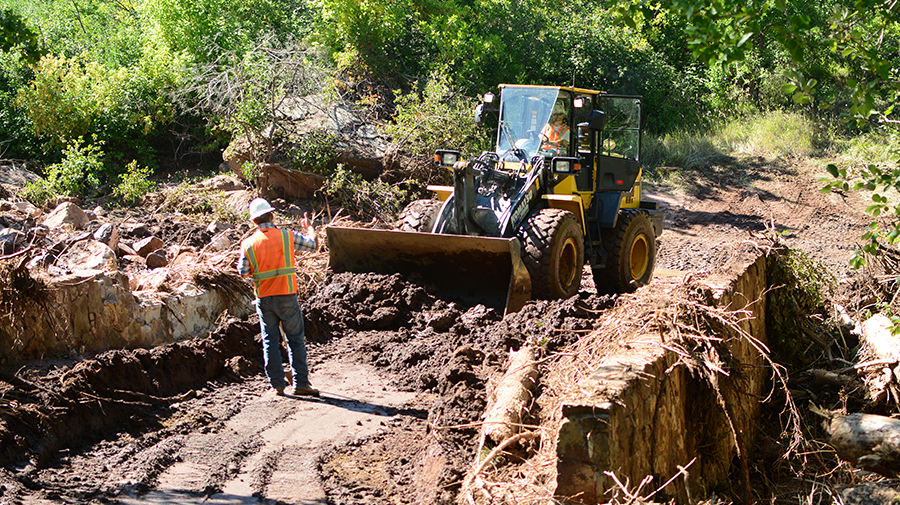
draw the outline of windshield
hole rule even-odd
[[[551,145],[546,142],[548,127],[551,123],[551,115],[567,124],[569,107],[571,100],[569,93],[558,88],[526,87],[509,86],[502,89],[499,129],[496,152],[502,156],[514,147],[522,150],[525,157],[530,158],[539,153],[552,156],[568,148],[568,127],[558,128],[550,135],[556,140]],[[542,130],[544,133],[544,142],[542,142]]]

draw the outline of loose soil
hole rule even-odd
[[[137,503],[452,504],[478,449],[479,422],[487,404],[490,384],[500,373],[509,352],[527,341],[542,342],[549,356],[598,326],[602,312],[616,303],[616,297],[597,295],[588,276],[579,295],[567,300],[533,302],[508,317],[484,306],[467,307],[441,298],[433,288],[396,275],[334,274],[304,298],[312,383],[323,391],[321,398],[278,397],[266,392],[257,319],[225,321],[208,336],[150,349],[114,350],[94,356],[20,364],[0,371],[0,503]],[[733,160],[724,160],[709,173],[682,175],[692,182],[645,184],[645,191],[666,209],[665,232],[660,238],[656,278],[672,280],[723,266],[737,251],[764,246],[751,233],[773,228],[784,235],[788,246],[802,250],[842,281],[841,303],[850,303],[856,273],[847,266],[858,238],[870,221],[852,195],[820,194],[819,172],[806,165],[781,166],[760,160],[744,161],[740,173]],[[202,227],[160,216],[140,215],[135,219],[157,227],[153,234],[200,247],[210,238]],[[536,422],[542,413],[535,409],[524,422]],[[519,455],[526,458],[536,450],[525,444]]]

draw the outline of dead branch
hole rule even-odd
[[[473,505],[475,502],[471,490],[473,482],[496,457],[508,447],[522,440],[537,438],[541,436],[540,431],[534,431],[530,432],[525,432],[517,434],[503,441],[486,456],[464,480],[461,489],[460,494],[466,496],[467,502]]]

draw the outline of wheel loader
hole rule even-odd
[[[475,123],[484,124],[490,117],[498,122],[495,149],[466,160],[458,150],[437,150],[433,163],[452,171],[453,186],[427,186],[436,198],[413,201],[400,215],[397,231],[328,226],[326,232],[332,271],[411,274],[464,301],[502,308],[506,314],[517,311],[531,298],[552,299],[571,297],[579,291],[584,265],[589,265],[599,293],[629,292],[651,281],[657,249],[656,238],[663,232],[663,212],[656,203],[644,200],[641,190],[641,98],[572,87],[500,84],[499,94],[487,93],[475,111]]]

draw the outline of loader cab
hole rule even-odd
[[[571,156],[576,135],[572,128],[572,106],[573,94],[566,89],[555,87],[521,86],[506,86],[501,86],[502,99],[499,105],[499,115],[498,132],[495,152],[507,162],[529,161],[535,156],[539,155],[549,159],[555,156]],[[562,123],[554,120],[562,117]]]

